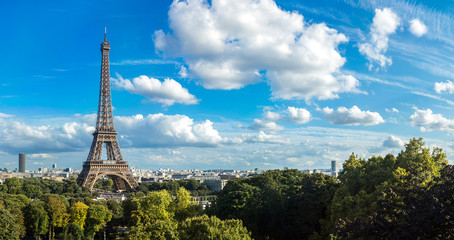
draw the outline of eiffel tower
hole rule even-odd
[[[117,133],[114,128],[112,109],[111,97],[110,78],[109,59],[110,44],[106,38],[106,28],[105,30],[104,40],[101,45],[102,59],[100,93],[96,127],[90,151],[87,160],[83,163],[83,168],[77,179],[79,185],[87,187],[92,190],[95,183],[99,178],[107,176],[111,178],[116,186],[118,191],[131,190],[137,189],[138,185],[128,168],[128,163],[123,158],[117,139]],[[103,161],[102,156],[104,146],[105,146],[107,159]]]

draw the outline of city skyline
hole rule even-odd
[[[51,2],[22,4],[10,2],[0,3],[1,19],[5,24],[5,38],[1,39],[3,75],[0,79],[0,167],[17,168],[17,153],[27,153],[27,171],[54,164],[80,169],[87,156],[95,128],[99,89],[100,61],[99,45],[104,37],[104,26],[107,26],[107,38],[111,45],[110,68],[114,121],[124,158],[129,164],[144,169],[266,169],[285,168],[311,169],[329,168],[332,160],[343,162],[353,152],[361,157],[390,153],[397,154],[411,137],[422,137],[429,147],[442,147],[450,160],[453,153],[452,134],[454,127],[453,72],[454,32],[450,22],[453,18],[454,4],[425,1],[410,2],[402,0],[362,1],[347,0],[318,3],[310,1],[252,1],[190,0],[186,1],[140,1],[133,5],[116,0],[108,5],[86,1],[75,3]]]

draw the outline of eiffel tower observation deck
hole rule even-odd
[[[92,190],[95,183],[99,178],[108,177],[112,179],[118,191],[131,190],[137,189],[138,185],[131,173],[128,167],[128,163],[124,159],[121,152],[117,138],[117,133],[115,130],[112,111],[110,76],[109,58],[110,44],[107,40],[105,29],[104,40],[101,45],[102,61],[99,101],[96,126],[92,143],[87,160],[83,163],[83,168],[77,179],[79,185],[87,187]],[[105,151],[106,159],[102,159],[103,155],[103,151]]]

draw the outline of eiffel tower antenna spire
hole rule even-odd
[[[123,158],[118,142],[113,120],[111,96],[109,58],[110,44],[106,39],[106,26],[105,31],[104,40],[101,44],[102,61],[101,68],[101,75],[99,101],[96,128],[93,134],[93,139],[89,154],[83,165],[83,169],[79,175],[77,180],[80,185],[87,187],[92,190],[95,183],[99,178],[106,176],[111,178],[119,191],[124,190],[133,190],[139,186],[128,169],[128,164]],[[104,146],[105,147],[107,159],[102,159]]]
[[[105,32],[104,37],[104,41],[108,41],[106,39],[106,25],[105,28]]]

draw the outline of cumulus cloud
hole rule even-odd
[[[328,27],[324,23],[318,24],[307,23],[303,20],[303,16],[295,12],[287,12],[279,8],[273,0],[215,0],[211,1],[201,0],[192,0],[180,1],[176,0],[172,4],[169,11],[169,18],[171,33],[165,33],[161,30],[156,31],[153,38],[156,49],[167,56],[183,58],[191,75],[198,77],[202,85],[208,89],[236,89],[268,79],[271,88],[273,97],[284,99],[330,99],[338,97],[337,93],[348,92],[357,92],[358,80],[352,76],[340,74],[340,69],[347,60],[339,54],[338,45],[348,41],[347,37]]]
[[[427,29],[428,30],[425,24],[423,23],[418,19],[412,19],[410,22],[410,27],[409,29],[411,33],[417,37],[420,37],[427,33]]]
[[[260,131],[258,134],[254,135],[243,135],[243,141],[249,143],[266,143],[279,144],[283,144],[290,143],[290,139],[286,139],[278,135],[270,134],[265,133],[264,131]]]
[[[219,134],[218,131],[213,128],[213,123],[208,120],[198,123],[194,123],[194,120],[184,115],[165,115],[160,113],[158,114],[150,114],[145,117],[139,114],[132,116],[120,116],[115,118],[116,124],[123,140],[133,147],[143,147],[164,146],[168,147],[191,146],[200,146],[205,147],[212,146],[216,146],[227,140],[222,138]]]
[[[386,148],[402,148],[404,145],[405,144],[403,140],[395,136],[389,136],[388,138],[384,140],[382,146]]]
[[[308,122],[312,119],[311,113],[307,109],[292,107],[291,106],[286,109],[278,112],[266,111],[263,115],[263,119],[255,119],[252,125],[247,128],[252,130],[267,131],[279,131],[285,129],[275,122],[281,121],[285,121],[290,122],[297,124],[304,124]]]
[[[281,119],[283,117],[280,114],[275,112],[267,111],[264,115],[264,119],[270,121],[277,121]]]
[[[372,69],[375,63],[379,65],[382,69],[392,64],[392,60],[384,55],[388,49],[388,45],[389,35],[395,33],[397,28],[400,24],[400,19],[392,10],[388,8],[383,9],[376,9],[375,14],[372,25],[370,28],[370,41],[359,45],[359,49],[360,53],[366,56],[369,61],[369,69]]]
[[[222,144],[234,144],[241,143],[242,139],[234,139],[224,138],[220,136],[218,131],[213,127],[213,123],[209,120],[197,122],[185,115],[176,115],[150,114],[145,117],[139,114],[132,116],[117,116],[114,120],[117,132],[119,132],[118,139],[122,148],[127,147],[143,148],[152,147],[180,147],[184,146],[215,147]],[[94,126],[96,118],[91,115],[76,115],[74,119],[65,123],[53,125],[48,125],[32,126],[15,119],[0,119],[0,150],[11,154],[15,154],[19,152],[25,152],[31,154],[37,154],[62,152],[87,151],[93,138],[92,134],[95,130]]]
[[[187,104],[196,104],[198,101],[194,95],[190,94],[188,90],[182,87],[180,83],[172,79],[167,78],[162,82],[157,79],[150,77],[144,76],[144,75],[137,77],[132,80],[124,79],[119,75],[117,73],[117,79],[112,78],[113,86],[119,89],[125,90],[131,93],[140,95],[144,96],[150,100],[150,101],[162,103],[163,105],[168,106],[172,105],[176,103]]]
[[[32,126],[18,120],[10,118],[11,119],[0,119],[0,147],[0,151],[4,151],[14,155],[19,152],[36,153],[59,152],[66,152],[77,151],[87,147],[91,141],[94,127],[82,122],[69,122],[62,125],[48,125]]]
[[[446,92],[450,94],[454,93],[454,85],[451,81],[447,80],[446,82],[436,82],[434,86],[434,90],[439,94]]]
[[[380,124],[385,122],[379,113],[375,112],[365,111],[361,111],[357,106],[353,106],[353,107],[349,109],[345,107],[340,107],[336,110],[326,107],[321,110],[325,117],[330,123],[340,125],[353,125],[355,126],[359,125],[363,125],[367,126]]]
[[[410,117],[409,121],[412,126],[419,126],[421,132],[440,131],[454,131],[454,119],[448,119],[444,118],[441,114],[434,114],[431,109],[422,110],[415,108],[415,112]]]
[[[283,127],[279,125],[275,122],[270,120],[262,119],[254,119],[254,120],[253,124],[249,127],[249,129],[253,130],[257,130],[264,131],[262,130],[275,131],[279,131],[283,129]]]
[[[310,121],[312,117],[311,118],[311,113],[307,110],[302,108],[288,107],[287,109],[289,122],[290,121],[297,124],[304,124]]]

